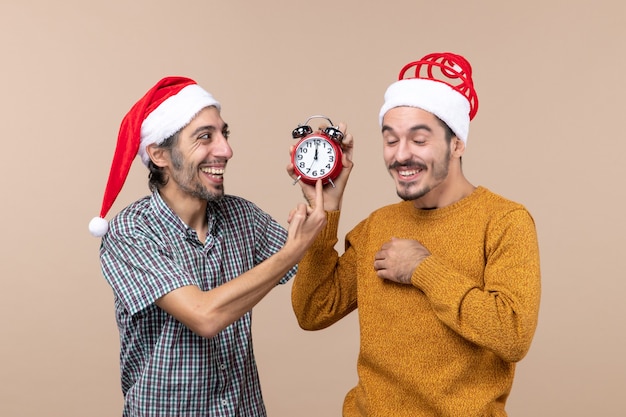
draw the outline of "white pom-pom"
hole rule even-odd
[[[92,235],[96,237],[102,237],[107,233],[108,229],[108,221],[101,217],[94,217],[89,224],[89,230]]]

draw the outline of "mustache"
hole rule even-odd
[[[419,162],[415,161],[404,162],[402,163],[395,161],[388,166],[389,169],[396,169],[400,168],[411,169],[416,169],[425,170],[427,167],[423,164]]]

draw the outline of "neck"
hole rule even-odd
[[[204,241],[207,233],[208,225],[206,215],[207,201],[176,190],[170,189],[166,186],[158,191],[164,201],[168,206],[186,225],[195,230],[200,240]]]
[[[413,201],[415,207],[422,210],[442,208],[451,205],[468,196],[477,188],[469,182],[463,175],[454,180],[450,181],[448,179],[431,190],[426,194],[420,198]]]

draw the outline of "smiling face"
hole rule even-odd
[[[168,181],[161,191],[171,196],[176,195],[195,198],[209,201],[221,198],[224,193],[224,173],[227,162],[232,157],[233,153],[228,141],[228,126],[222,119],[216,107],[207,107],[201,111],[189,124],[180,131],[178,140],[170,152],[159,152],[152,161],[166,170]]]
[[[453,187],[458,174],[460,174],[460,157],[464,148],[461,141],[454,136],[450,137],[442,122],[434,115],[421,109],[412,107],[396,107],[388,111],[383,118],[382,130],[383,140],[383,157],[389,172],[396,184],[397,193],[402,199],[415,201],[419,207],[441,207],[441,196],[445,194],[447,189]],[[452,167],[453,175],[449,174]]]

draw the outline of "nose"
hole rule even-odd
[[[396,148],[395,157],[396,161],[400,163],[402,163],[412,159],[412,155],[408,141],[404,140],[400,140]]]
[[[214,154],[219,157],[223,158],[227,160],[231,158],[233,154],[232,149],[227,139],[223,134],[219,134],[215,141]]]

